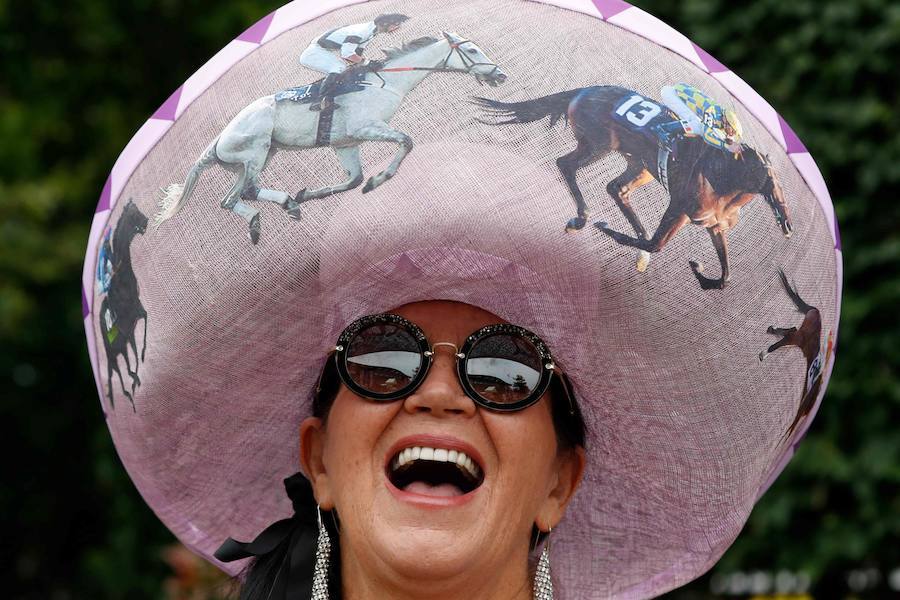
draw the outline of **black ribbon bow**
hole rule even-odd
[[[251,542],[240,542],[229,537],[214,553],[215,558],[224,563],[252,557],[263,558],[276,551],[284,544],[288,544],[283,560],[272,583],[273,587],[268,597],[274,600],[311,598],[318,534],[317,505],[310,483],[302,473],[297,473],[284,480],[285,489],[293,504],[294,514],[291,518],[280,520],[270,525]]]

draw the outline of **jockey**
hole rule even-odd
[[[362,54],[367,44],[379,33],[389,33],[398,29],[400,25],[410,17],[400,14],[382,14],[370,22],[351,25],[328,31],[309,45],[299,58],[300,64],[327,75],[320,85],[320,102],[311,106],[311,110],[321,110],[328,107],[333,102],[332,97],[339,76],[351,65],[357,65],[364,61]]]
[[[112,253],[110,238],[112,232],[111,229],[107,229],[102,242],[97,264],[97,277],[102,293],[108,293],[110,286],[113,272]]]
[[[705,142],[715,147],[737,154],[741,152],[742,127],[736,113],[731,109],[726,109],[701,91],[685,83],[681,83],[663,87],[661,91],[662,100],[675,114],[681,120],[658,124],[653,129],[663,146],[670,151],[677,136],[682,135],[689,137],[701,136]]]

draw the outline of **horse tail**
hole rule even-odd
[[[783,269],[779,269],[780,277],[787,293],[796,306],[799,312],[805,314],[814,309],[815,308],[807,304],[791,286]]]
[[[488,124],[502,125],[518,123],[530,123],[549,116],[551,128],[562,116],[568,124],[568,107],[573,98],[586,88],[578,88],[572,90],[560,92],[530,100],[508,103],[481,97],[474,98],[473,102],[489,112],[490,116],[497,118],[510,117],[505,120],[496,121]]]
[[[161,189],[162,195],[158,204],[159,210],[154,216],[152,224],[154,228],[159,227],[164,222],[174,216],[182,207],[189,198],[201,173],[209,166],[216,161],[216,154],[215,147],[218,140],[218,136],[209,145],[190,170],[183,185],[173,183]]]

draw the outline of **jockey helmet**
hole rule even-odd
[[[743,129],[738,116],[734,110],[729,108],[725,110],[724,119],[724,128],[727,136],[732,143],[739,143],[742,137]]]
[[[398,26],[410,18],[406,15],[395,13],[388,13],[380,15],[374,19],[375,24],[380,30],[387,31],[389,28]]]

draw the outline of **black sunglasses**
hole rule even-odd
[[[423,382],[433,361],[435,346],[451,346],[455,352],[459,380],[466,394],[478,405],[494,411],[514,411],[523,409],[537,402],[547,390],[554,372],[560,377],[569,403],[570,413],[574,414],[574,400],[568,379],[555,363],[546,345],[538,336],[524,328],[510,324],[497,324],[485,326],[469,335],[460,348],[450,342],[440,342],[430,345],[422,330],[412,322],[398,315],[383,313],[359,318],[348,326],[341,334],[334,349],[335,364],[341,381],[356,394],[375,401],[389,402],[408,396]]]

